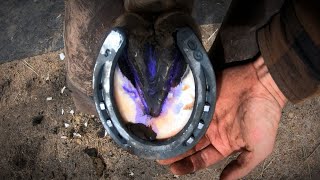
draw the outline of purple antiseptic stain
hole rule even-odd
[[[162,113],[164,113],[164,114],[168,112],[169,108],[173,108],[174,113],[176,113],[178,114],[182,109],[184,105],[184,104],[180,102],[178,104],[177,102],[180,98],[182,94],[182,90],[184,85],[185,84],[181,83],[180,82],[178,86],[170,89],[169,93],[173,93],[172,94],[174,100],[169,100],[167,97],[165,100],[162,107]],[[172,103],[176,103],[172,105]]]
[[[130,80],[131,83],[126,82],[122,87],[127,94],[136,102],[136,112],[142,112],[137,114],[136,122],[147,122],[146,114],[150,111],[147,103],[144,97],[152,97],[156,96],[159,91],[159,86],[154,85],[157,77],[161,76],[160,71],[157,66],[158,61],[155,47],[150,44],[146,44],[144,53],[145,77],[138,77],[138,70],[134,66],[134,58],[128,56],[128,50],[121,56],[120,61],[123,65],[124,71]],[[181,76],[185,68],[185,64],[183,61],[183,57],[179,50],[174,49],[172,58],[169,69],[169,77],[166,77],[164,87],[160,87],[164,91],[171,91],[175,98],[179,98],[182,92],[182,87],[180,87],[181,83],[180,84]],[[172,105],[168,105],[167,96],[163,101],[161,113],[167,112],[167,107]],[[147,91],[141,87],[147,87],[142,84],[142,80],[143,82],[146,77],[148,82]],[[179,111],[179,107],[176,107],[175,113]]]
[[[140,88],[141,81],[140,80],[137,72],[132,62],[133,60],[128,56],[128,52],[126,49],[122,55],[119,60],[123,63],[126,64],[129,69],[126,70],[128,70],[130,69],[129,77],[128,78],[133,85],[132,86],[134,87],[132,87],[131,87],[127,84],[126,83],[123,87],[126,92],[126,89],[130,91],[127,93],[134,92],[134,96],[133,94],[132,97],[133,98],[138,98],[138,96],[143,97],[143,93]],[[146,110],[148,110],[148,108],[147,104],[144,99],[145,98],[140,98],[140,101],[143,105]],[[135,89],[132,92],[132,88],[133,88]]]
[[[148,116],[143,114],[142,111],[140,111],[136,113],[135,122],[136,123],[138,123],[143,124],[147,126],[147,122],[152,118]]]
[[[148,74],[150,75],[149,78],[151,80],[153,80],[154,79],[157,72],[157,66],[156,57],[156,53],[154,47],[150,45],[146,45],[147,50],[146,51],[146,57],[145,59],[147,67]]]
[[[126,64],[129,69],[126,70],[131,72],[128,75],[132,77],[127,77],[135,87],[139,86],[140,83],[141,85],[140,80],[138,74],[132,62],[133,60],[128,56],[128,52],[126,49],[120,58],[119,61],[120,62],[124,64]],[[138,91],[137,91],[138,93],[140,92]]]
[[[173,107],[175,108],[173,109],[174,113],[178,114],[181,110],[183,108],[184,104],[180,102],[181,103],[179,103]]]
[[[137,92],[134,88],[130,88],[128,84],[128,83],[124,84],[122,87],[125,91],[126,92],[130,95],[131,99],[136,99],[138,97],[138,93]]]
[[[143,106],[145,111],[143,112],[148,112],[149,110],[149,108],[144,98],[140,98],[143,97],[143,92],[139,87],[138,85],[137,90],[137,91],[139,95],[140,102],[141,102]]]
[[[162,110],[161,113],[166,114],[167,113],[169,109],[169,104],[170,106],[168,99],[165,99],[165,100],[162,106]]]
[[[136,104],[135,109],[136,107],[135,113],[136,111],[136,116],[134,120],[135,123],[141,123],[146,125],[147,120],[148,118],[143,111],[143,104],[137,90],[126,77],[122,77],[124,78],[124,83],[122,86],[123,89],[130,97],[135,103]],[[130,108],[129,106],[128,108]]]
[[[179,99],[183,91],[183,88],[184,84],[180,83],[179,83],[177,87],[173,88],[172,89],[173,96],[178,99]]]
[[[124,80],[124,84],[122,86],[123,89],[136,104],[135,110],[136,114],[134,121],[134,123],[140,123],[145,125],[148,126],[148,122],[152,120],[153,117],[148,115],[144,112],[144,107],[143,102],[140,97],[138,93],[138,89],[133,86],[129,80],[124,77],[127,80]],[[162,114],[166,114],[168,112],[169,108],[173,108],[174,113],[179,113],[183,107],[183,103],[179,103],[173,106],[172,107],[172,103],[177,103],[174,101],[166,99],[163,105],[162,110]],[[182,86],[181,82],[177,87],[173,88],[169,91],[173,94],[173,98],[179,99],[182,89],[183,84]]]
[[[171,88],[174,84],[175,82],[173,81],[178,79],[177,78],[181,73],[183,70],[183,66],[184,68],[182,61],[183,61],[183,57],[181,53],[179,52],[181,51],[176,50],[174,54],[173,61],[173,65],[170,70],[170,74],[169,83]]]

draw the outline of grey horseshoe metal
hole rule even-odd
[[[113,85],[114,73],[117,62],[127,43],[125,33],[119,28],[114,28],[107,36],[101,48],[94,68],[93,79],[94,99],[97,112],[102,123],[107,132],[120,147],[140,157],[148,159],[167,159],[184,153],[194,147],[205,133],[209,126],[214,112],[216,100],[216,83],[215,74],[209,59],[200,41],[190,28],[182,28],[177,30],[176,35],[176,43],[193,73],[196,86],[196,96],[193,111],[189,120],[185,127],[179,133],[173,137],[165,140],[149,141],[140,139],[127,130],[118,111],[113,94]]]

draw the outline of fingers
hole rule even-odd
[[[212,145],[209,145],[209,146],[202,150],[190,156],[171,165],[170,169],[172,173],[178,175],[182,175],[190,173],[192,173],[198,170],[203,169],[211,165],[216,163],[224,158]]]
[[[257,166],[264,158],[261,161],[261,158],[257,158],[257,156],[252,152],[246,151],[239,155],[237,159],[229,163],[225,168],[222,173],[220,178],[223,180],[229,180],[239,179],[245,176]]]
[[[183,154],[176,157],[164,160],[157,160],[158,163],[162,165],[168,165],[180,160],[193,154],[207,147],[210,143],[210,141],[204,136],[205,137],[201,138],[197,145],[190,150]]]

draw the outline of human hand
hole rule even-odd
[[[236,159],[226,166],[221,175],[221,179],[237,179],[246,175],[251,171],[271,153],[273,149],[277,132],[278,126],[281,116],[281,112],[287,101],[285,97],[281,92],[270,75],[262,57],[260,57],[255,62],[242,66],[235,67],[224,70],[218,80],[218,93],[215,114],[206,134],[195,147],[184,154],[174,158],[165,160],[159,160],[158,162],[163,165],[170,165],[170,169],[174,174],[181,175],[191,173],[209,166],[216,163],[230,155],[236,152],[242,152]]]

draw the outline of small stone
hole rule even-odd
[[[61,139],[67,139],[67,136],[61,136]]]
[[[50,75],[48,74],[45,80],[48,81],[50,80]]]
[[[64,123],[65,128],[71,127],[70,126],[70,124],[66,123]]]
[[[61,53],[59,54],[60,60],[64,60],[65,58],[65,57],[64,53]]]
[[[113,155],[114,154],[110,151],[109,151],[108,155],[112,157]]]
[[[290,112],[288,115],[289,118],[293,118],[294,117],[294,113]]]
[[[83,142],[79,139],[76,139],[74,140],[76,144],[81,145],[82,143]]]
[[[82,137],[81,134],[74,132],[73,135],[73,137],[80,138]]]
[[[51,97],[47,97],[46,100],[49,101],[53,100],[53,98]]]
[[[74,110],[70,110],[69,114],[70,113],[72,115],[74,115]]]

